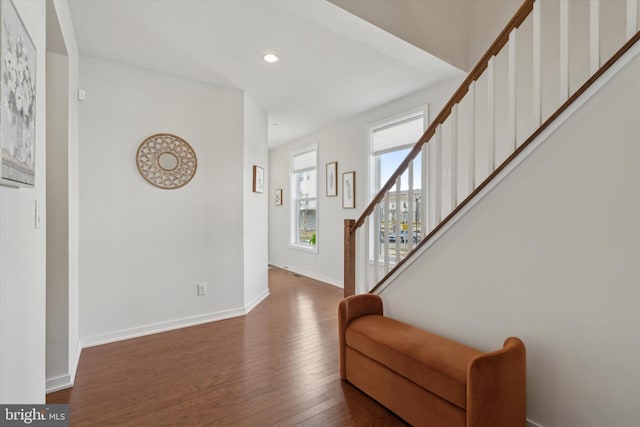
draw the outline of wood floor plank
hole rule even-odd
[[[76,426],[326,426],[406,426],[403,421],[352,386],[338,377],[337,306],[343,290],[275,267],[269,271],[270,296],[246,316],[196,326],[85,349],[82,354],[74,387],[47,395],[47,403],[69,403],[71,425]]]

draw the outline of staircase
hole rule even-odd
[[[358,218],[345,220],[344,233],[344,295],[379,291],[421,254],[492,186],[520,161],[545,131],[595,84],[638,41],[638,0],[526,0],[442,110],[435,118],[408,155]],[[418,211],[413,201],[419,198],[426,201],[413,220],[403,221],[400,215],[392,215],[392,206],[401,206],[401,189],[407,188],[407,212]],[[414,163],[421,160],[423,176],[414,176]],[[400,236],[400,229],[410,238],[390,238],[390,234]]]

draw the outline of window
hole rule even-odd
[[[388,180],[424,132],[427,112],[425,108],[370,126],[370,151],[371,155],[370,170],[370,188],[372,198]],[[414,160],[413,187],[419,195],[421,187],[421,155]],[[401,191],[404,206],[408,185],[407,172],[402,176]],[[409,213],[404,213],[407,218]],[[396,191],[395,187],[392,192]],[[411,216],[420,217],[418,215]]]
[[[317,146],[314,144],[292,153],[290,162],[291,168],[291,245],[296,248],[317,252],[318,220],[318,197]]]
[[[395,171],[425,131],[427,118],[427,111],[425,107],[370,126],[369,131],[369,142],[370,156],[369,179],[370,199],[374,197]],[[422,156],[418,155],[413,163],[413,192],[409,193],[408,172],[404,173],[401,178],[401,188],[391,187],[390,194],[389,218],[383,218],[382,210],[379,215],[380,223],[375,229],[382,235],[386,224],[393,224],[393,228],[388,230],[390,242],[394,242],[397,237],[401,242],[406,243],[408,238],[409,223],[412,221],[413,239],[416,243],[421,237],[423,216],[421,216],[423,205],[422,200],[424,196],[422,189]],[[396,193],[400,191],[400,205],[396,207]],[[411,195],[412,201],[408,202]]]

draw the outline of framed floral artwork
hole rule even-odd
[[[2,172],[0,182],[5,185],[22,186],[35,186],[35,140],[36,118],[35,111],[36,89],[36,49],[12,1],[1,1],[0,7],[0,136]]]
[[[283,203],[283,190],[281,189],[276,189],[274,193],[274,204],[277,206],[281,206]]]
[[[355,208],[355,171],[350,172],[342,173],[342,207],[346,209],[351,209]]]
[[[330,197],[337,196],[338,192],[337,171],[337,162],[330,162],[332,163],[327,163],[326,168],[326,196]]]

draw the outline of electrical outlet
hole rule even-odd
[[[207,283],[198,283],[197,288],[197,295],[199,296],[203,296],[207,295]]]

